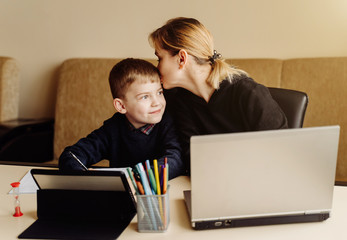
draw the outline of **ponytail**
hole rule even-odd
[[[235,77],[233,76],[238,76],[243,75],[241,74],[247,75],[247,73],[239,69],[236,69],[232,67],[227,63],[225,61],[222,57],[222,55],[215,50],[213,55],[209,57],[209,61],[212,67],[212,69],[207,81],[213,88],[218,89],[220,84],[223,80],[227,80],[231,81]]]

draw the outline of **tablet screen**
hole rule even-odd
[[[36,183],[40,189],[50,189],[73,190],[86,190],[109,191],[126,191],[124,184],[128,184],[127,183],[126,177],[123,171],[85,171],[67,172],[63,172],[58,170],[36,169],[32,169],[31,173]]]

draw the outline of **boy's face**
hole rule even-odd
[[[123,99],[115,98],[114,101],[115,108],[121,113],[125,114],[127,118],[134,127],[137,128],[144,126],[146,124],[154,124],[160,122],[165,109],[166,103],[163,93],[163,90],[159,80],[152,82],[146,78],[141,78],[134,81],[128,88],[124,98]]]

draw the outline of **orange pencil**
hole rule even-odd
[[[165,194],[167,190],[167,169],[165,166],[163,169],[163,194]]]
[[[144,195],[145,193],[142,185],[141,182],[140,182],[136,180],[135,180],[140,194]]]

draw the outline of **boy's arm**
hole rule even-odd
[[[107,131],[105,129],[105,125],[100,128],[95,130],[86,137],[81,139],[75,144],[71,146],[66,147],[62,153],[59,158],[59,170],[83,170],[83,168],[78,162],[70,153],[71,151],[87,168],[94,164],[108,157],[107,151],[109,143],[107,135]]]
[[[163,154],[158,160],[158,165],[164,165],[165,156],[169,165],[169,180],[184,174],[184,166],[183,162],[181,158],[181,148],[172,119],[168,114],[164,114],[161,124],[163,124],[162,130],[159,135],[161,136],[159,140],[162,144]]]

